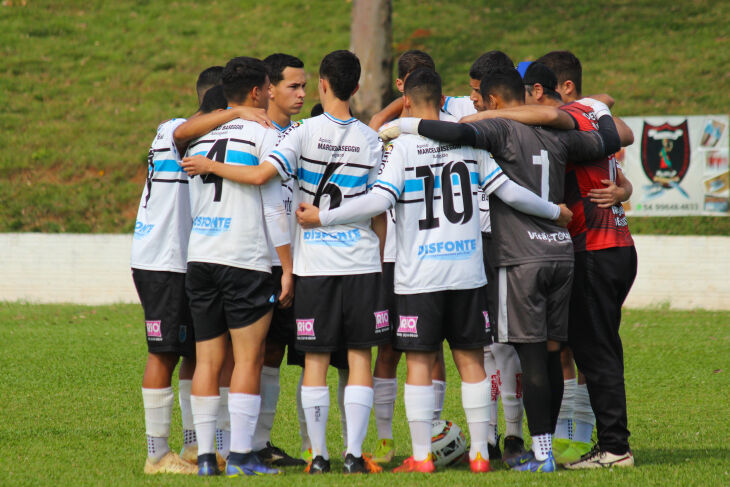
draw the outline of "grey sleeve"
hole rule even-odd
[[[496,119],[488,119],[466,124],[472,127],[476,134],[476,138],[475,147],[487,150],[494,156],[498,157],[504,154],[504,150],[507,148],[511,130],[511,123],[516,123],[504,119],[498,118]]]

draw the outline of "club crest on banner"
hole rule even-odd
[[[675,189],[684,197],[689,199],[689,194],[679,185],[689,169],[690,155],[690,140],[687,120],[678,125],[673,125],[666,123],[656,126],[645,122],[643,126],[641,146],[641,159],[644,172],[653,183],[645,188],[647,192],[644,197],[645,201],[661,196],[667,190]]]

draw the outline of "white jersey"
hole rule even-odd
[[[441,113],[446,113],[454,117],[458,121],[463,117],[477,113],[472,101],[468,96],[458,96],[460,97],[447,96],[441,109]]]
[[[265,158],[276,167],[283,181],[295,179],[295,199],[325,208],[337,208],[344,200],[366,193],[369,185],[376,179],[381,153],[380,143],[375,132],[357,119],[339,120],[326,113],[316,117],[293,123],[278,146]],[[301,276],[336,275],[348,275],[381,272],[378,238],[372,229],[370,219],[361,222],[314,229],[303,229],[297,225],[295,230],[294,251],[294,274]]]
[[[283,202],[289,224],[290,233],[293,249],[294,234],[297,223],[295,213],[297,205],[294,198],[294,187],[293,180],[280,181],[282,197]],[[269,248],[273,266],[281,266],[281,262],[273,244],[269,237]],[[292,124],[291,121],[287,126],[283,127],[273,122],[279,134],[277,143],[282,140],[285,132]]]
[[[191,223],[188,183],[188,177],[181,165],[181,159],[173,138],[174,130],[186,120],[179,117],[163,123],[158,127],[156,136],[151,145],[148,157],[148,174],[137,215],[131,255],[131,267],[146,270],[177,272],[186,273],[186,262]]]
[[[211,174],[191,178],[190,185],[191,211],[193,222],[188,254],[188,262],[208,262],[270,273],[271,261],[269,251],[262,196],[267,188],[237,183]],[[257,165],[264,154],[276,145],[277,132],[253,122],[235,119],[217,128],[191,143],[188,148],[188,155],[202,155],[219,162],[234,165]],[[278,181],[274,181],[276,204],[281,205],[281,196]]]
[[[396,209],[397,255],[395,270],[395,293],[400,294],[411,294],[460,289],[473,289],[487,284],[482,258],[482,246],[478,210],[477,191],[480,186],[489,194],[506,181],[506,176],[487,152],[473,148],[445,144],[417,135],[402,135],[386,148],[384,162],[372,190],[389,199]]]

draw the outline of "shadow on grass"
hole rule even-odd
[[[645,465],[681,465],[688,462],[714,460],[726,463],[730,462],[730,448],[726,449],[719,448],[697,449],[666,449],[662,448],[658,449],[646,448],[634,450],[635,461],[638,466]]]

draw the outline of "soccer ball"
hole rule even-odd
[[[432,441],[431,448],[434,465],[438,467],[443,467],[451,465],[462,459],[466,451],[466,439],[462,431],[459,426],[449,421],[437,420],[432,422]]]

